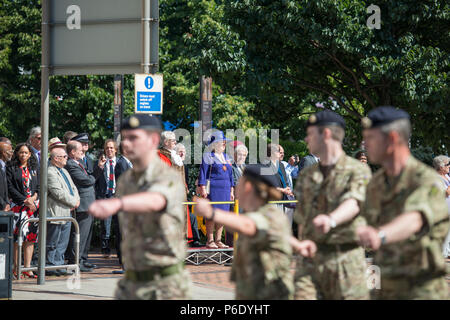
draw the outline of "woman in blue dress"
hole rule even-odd
[[[207,152],[203,155],[198,182],[200,196],[207,198],[211,201],[234,201],[234,189],[235,183],[233,179],[233,174],[231,158],[225,152],[227,140],[222,131],[217,131],[212,136],[208,144],[210,148],[211,152]],[[207,240],[206,247],[211,249],[226,248],[230,247],[221,242],[223,229],[223,225],[216,224],[212,221],[206,219],[205,223]],[[231,204],[214,204],[213,207],[224,210],[229,211]],[[209,179],[210,191],[208,195],[207,191],[207,187]],[[215,241],[214,238],[214,226],[216,230],[215,233]]]

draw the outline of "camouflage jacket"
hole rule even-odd
[[[185,213],[182,203],[185,198],[185,187],[178,172],[167,166],[159,157],[155,156],[144,172],[137,172],[133,169],[128,170],[119,179],[116,195],[120,197],[141,192],[156,192],[161,194],[166,198],[167,204],[161,212],[150,212],[143,214],[138,214],[127,212],[119,212],[119,218],[120,226],[123,239],[121,245],[123,263],[126,270],[142,271],[154,267],[160,267],[169,266],[184,261],[186,250],[185,239],[183,238],[185,225]]]
[[[302,226],[302,230],[301,239],[309,239],[314,241],[319,244],[347,244],[354,243],[358,240],[355,232],[357,227],[365,224],[364,219],[359,215],[350,221],[342,224],[331,230],[325,235],[317,233],[312,222],[317,215],[322,214],[328,214],[334,210],[347,199],[356,199],[361,208],[365,198],[366,187],[371,177],[371,172],[369,167],[365,164],[344,154],[338,160],[334,167],[325,179],[320,169],[319,164],[315,164],[305,169],[301,172],[294,191],[296,197],[299,201],[294,216],[296,223]]]
[[[410,156],[405,167],[399,176],[394,178],[387,178],[384,168],[377,171],[367,188],[367,195],[364,207],[363,214],[369,224],[377,228],[390,222],[403,213],[417,211],[421,213],[425,223],[421,231],[405,241],[384,245],[377,251],[373,263],[380,266],[382,276],[389,277],[402,277],[407,276],[416,277],[422,275],[427,276],[443,274],[445,270],[445,264],[441,248],[449,227],[446,201],[444,193],[440,187],[439,177],[435,171],[417,160],[412,156]]]
[[[268,204],[262,207],[256,212],[244,214],[255,222],[257,231],[255,235],[251,237],[240,235],[235,245],[234,259],[231,272],[231,280],[236,282],[236,297],[239,299],[285,299],[293,296],[293,279],[290,268],[292,253],[292,249],[289,243],[289,238],[292,233],[287,218],[276,206]]]

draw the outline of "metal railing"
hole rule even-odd
[[[75,264],[62,265],[54,266],[45,266],[44,270],[69,269],[73,269],[77,270],[79,267],[79,252],[80,236],[79,227],[78,223],[75,218],[71,217],[50,217],[46,218],[47,222],[58,221],[71,221],[75,228],[75,237],[74,241],[75,245]],[[34,222],[39,222],[39,218],[29,218],[22,223],[20,227],[18,241],[18,253],[16,270],[17,276],[20,279],[22,272],[31,271],[37,271],[39,267],[22,267],[22,263],[21,259],[22,257],[23,235],[23,229],[26,224]]]
[[[234,206],[234,213],[239,216],[239,201],[240,200],[236,199],[233,201],[210,201],[209,204],[233,204]],[[281,200],[279,201],[268,201],[269,204],[281,204],[294,203],[298,203],[298,200]],[[181,204],[186,205],[195,205],[198,203],[196,202],[184,202]],[[234,231],[233,238],[235,242],[238,238],[238,233]],[[195,213],[194,209],[193,211],[193,215]]]

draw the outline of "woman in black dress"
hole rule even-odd
[[[31,146],[26,143],[20,143],[15,148],[13,157],[7,166],[6,171],[8,183],[8,191],[14,205],[11,209],[14,213],[14,271],[17,267],[18,251],[18,238],[20,228],[28,218],[37,218],[39,205],[39,175],[37,161],[32,152]],[[26,223],[23,227],[23,244],[24,266],[26,268],[30,266],[34,248],[34,244],[37,240],[38,230],[38,222],[34,223]],[[32,278],[37,277],[31,272],[22,272],[24,276]]]

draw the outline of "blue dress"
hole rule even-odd
[[[227,163],[223,165],[213,152],[203,154],[202,164],[200,166],[200,170],[198,182],[198,185],[202,185],[206,186],[206,180],[210,178],[210,193],[208,197],[211,201],[230,201],[231,188],[235,186],[232,167],[230,159],[227,154],[223,154]],[[212,206],[216,208],[228,211],[230,210],[230,204],[218,204]]]

